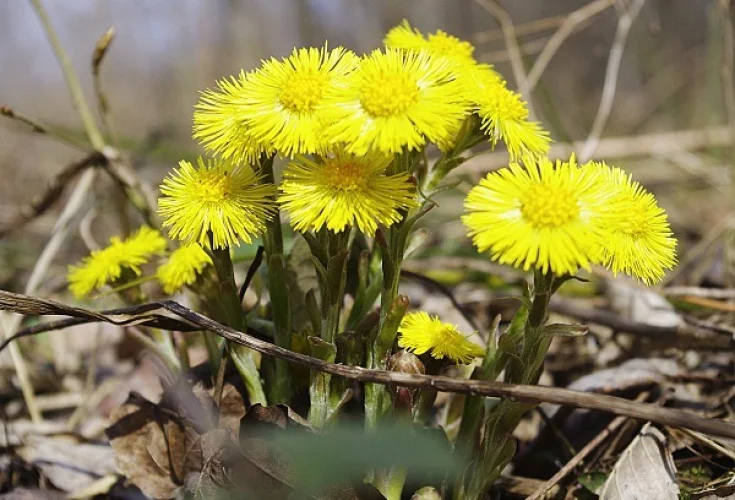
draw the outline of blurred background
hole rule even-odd
[[[475,43],[477,59],[493,63],[515,89],[521,86],[511,65],[503,30],[484,0],[233,0],[127,1],[47,1],[47,9],[81,79],[89,101],[95,105],[90,62],[95,43],[111,25],[118,33],[103,63],[100,76],[121,151],[130,156],[141,177],[155,186],[178,159],[194,157],[199,151],[190,136],[192,111],[200,90],[214,86],[216,80],[257,66],[262,58],[287,56],[294,47],[338,43],[363,53],[380,45],[385,32],[405,18],[425,33],[441,29]],[[609,117],[602,130],[601,157],[627,168],[660,197],[685,245],[700,237],[732,208],[730,188],[732,151],[721,134],[714,139],[702,132],[728,124],[728,95],[732,95],[732,62],[728,63],[723,20],[729,15],[728,4],[720,0],[648,0],[632,21],[618,69],[607,77],[616,86]],[[586,140],[599,109],[608,63],[619,22],[635,2],[560,0],[550,2],[522,0],[499,2],[513,24],[524,71],[528,73],[557,30],[569,28],[568,36],[554,52],[530,95],[535,114],[559,145]],[[86,140],[57,60],[29,3],[20,1],[0,1],[0,103],[52,128]],[[2,119],[0,125],[0,224],[9,221],[67,163],[81,157],[81,153],[53,139],[39,135],[17,121]],[[6,260],[14,258],[0,281],[10,288],[8,272],[16,276],[41,249],[62,203],[46,216],[1,242]],[[474,159],[462,170],[471,179],[504,163],[503,151]],[[103,186],[97,190],[101,210],[111,203]],[[684,142],[674,131],[694,132],[694,146]],[[661,147],[654,146],[645,134],[663,134]],[[442,210],[443,217],[450,221],[460,208],[455,212]],[[620,142],[603,143],[609,137],[624,138]]]

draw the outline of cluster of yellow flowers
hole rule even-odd
[[[170,236],[185,243],[157,273],[167,294],[193,281],[210,259],[202,248],[227,248],[259,236],[279,208],[289,213],[291,225],[299,232],[327,230],[337,233],[353,227],[371,237],[380,226],[391,226],[420,204],[416,175],[394,159],[434,144],[444,153],[457,154],[484,138],[494,146],[502,139],[512,160],[508,168],[489,174],[467,197],[463,219],[477,248],[503,263],[565,276],[596,263],[651,283],[658,282],[675,263],[675,243],[664,212],[652,196],[620,169],[592,161],[578,166],[574,158],[554,163],[544,157],[551,139],[538,123],[530,120],[527,106],[492,67],[474,60],[472,45],[440,31],[425,37],[405,22],[387,33],[385,47],[360,57],[345,48],[300,48],[284,59],[264,61],[259,68],[219,82],[217,89],[204,91],[195,109],[193,135],[216,159],[198,161],[196,166],[184,160],[162,183],[159,210]],[[428,317],[408,315],[403,325],[402,346],[424,353],[431,346],[433,356],[465,361],[481,353],[477,347],[458,342],[456,329]],[[80,267],[70,268],[72,291],[79,297],[119,277],[121,266],[139,273],[140,258],[129,252],[130,244],[114,239],[111,248],[92,254]],[[260,170],[263,160],[278,154],[288,160],[280,186],[267,182]],[[439,348],[443,331],[458,349]],[[419,329],[433,332],[430,339],[410,340]]]

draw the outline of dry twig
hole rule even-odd
[[[566,16],[563,22],[559,28],[549,40],[531,68],[526,79],[521,86],[521,93],[528,96],[534,88],[551,60],[563,43],[580,25],[612,5],[614,0],[595,0]]]
[[[492,15],[500,25],[508,52],[515,81],[518,87],[526,80],[526,73],[523,61],[523,56],[516,37],[515,27],[508,13],[498,4],[496,0],[475,0],[478,4]],[[531,117],[535,115],[532,102],[530,95],[522,94],[526,101]]]
[[[537,404],[546,402],[579,408],[603,411],[678,428],[686,428],[711,435],[735,438],[735,425],[721,420],[703,418],[691,412],[635,402],[612,396],[582,392],[559,388],[474,380],[457,379],[443,376],[417,375],[331,363],[286,349],[223,325],[176,302],[169,300],[145,304],[128,309],[129,315],[121,321],[93,311],[65,306],[57,302],[4,291],[0,291],[0,309],[9,310],[24,314],[73,316],[90,322],[101,321],[117,324],[159,325],[163,321],[171,322],[172,318],[162,313],[169,313],[183,319],[183,326],[213,332],[228,340],[262,353],[319,371],[361,382],[370,382],[388,385],[503,398]],[[131,311],[139,311],[138,316]]]
[[[621,60],[631,27],[643,7],[645,0],[634,0],[631,6],[626,9],[620,17],[608,60],[602,94],[599,107],[590,132],[580,152],[580,159],[583,163],[588,160],[594,155],[610,114],[615,96]]]

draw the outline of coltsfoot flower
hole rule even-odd
[[[226,159],[231,159],[238,163],[255,163],[262,154],[272,154],[273,146],[258,140],[254,135],[247,120],[250,115],[251,111],[245,98],[245,91],[251,84],[251,75],[241,71],[239,76],[221,80],[218,84],[218,90],[207,90],[201,93],[199,102],[195,105],[193,135],[209,151],[220,155]]]
[[[204,161],[198,157],[197,167],[186,161],[181,161],[178,168],[165,178],[160,188],[162,195],[159,199],[159,212],[163,219],[163,226],[169,228],[169,233],[172,238],[207,247],[211,245],[215,248],[224,248],[244,242],[249,243],[264,230],[266,221],[270,219],[275,211],[274,197],[278,189],[271,184],[260,184],[256,175],[250,167],[219,159]]]
[[[412,27],[406,19],[403,22],[389,31],[384,40],[385,47],[414,51],[426,50],[437,56],[445,57],[460,67],[464,65],[472,66],[478,63],[473,56],[475,48],[472,44],[451,35],[441,30],[425,36],[418,30]]]
[[[113,283],[121,277],[124,270],[130,270],[137,276],[141,275],[141,267],[154,255],[162,254],[166,247],[166,241],[159,232],[147,226],[143,226],[125,240],[113,236],[106,248],[93,251],[76,266],[69,266],[68,273],[69,288],[75,297],[80,298],[86,297],[93,291],[101,288],[105,285]]]
[[[279,202],[284,210],[289,213],[293,227],[299,231],[318,230],[325,226],[333,232],[340,232],[353,225],[368,236],[374,235],[379,223],[388,227],[400,219],[399,210],[415,206],[415,187],[406,173],[389,175],[385,171],[391,162],[391,157],[374,151],[364,156],[357,156],[340,149],[316,161],[301,156],[289,164],[284,173]]]
[[[260,142],[271,145],[284,156],[292,157],[296,154],[323,153],[328,145],[323,132],[328,111],[324,103],[326,95],[332,90],[340,91],[346,89],[348,78],[357,66],[360,59],[353,52],[340,47],[328,51],[326,47],[321,49],[313,48],[303,48],[295,50],[290,57],[280,60],[272,59],[263,63],[262,67],[251,74],[248,83],[241,88],[241,97],[247,104],[247,118],[251,134]]]
[[[616,191],[612,185],[601,182],[597,169],[578,167],[573,156],[568,162],[557,161],[555,166],[549,159],[526,156],[523,165],[512,163],[506,168],[491,173],[471,190],[465,202],[465,214],[462,219],[479,251],[490,251],[492,257],[501,262],[527,270],[534,268],[560,275],[567,273],[573,274],[581,267],[587,269],[602,258],[603,244],[608,233],[605,228],[608,214],[616,212],[612,203]]]
[[[614,205],[620,209],[620,217],[615,218],[607,227],[610,237],[606,240],[604,256],[602,263],[615,274],[621,272],[637,278],[650,285],[659,282],[665,276],[665,271],[674,267],[676,263],[676,240],[673,236],[665,211],[659,207],[653,195],[644,189],[639,183],[632,180],[631,176],[618,167],[610,167],[603,163],[592,163],[589,168],[597,168],[603,177],[603,181],[613,186],[615,190]]]
[[[363,155],[372,149],[387,153],[397,153],[404,149],[414,150],[423,146],[427,140],[434,142],[445,140],[463,118],[467,108],[459,82],[454,77],[451,66],[445,59],[436,57],[427,51],[414,52],[388,48],[384,51],[376,50],[362,59],[357,70],[350,75],[346,86],[333,89],[325,100],[330,124],[324,132],[333,143],[345,143],[348,152]]]
[[[483,83],[476,81],[469,84],[468,97],[473,103],[475,111],[482,121],[481,129],[488,136],[493,148],[500,139],[506,144],[511,160],[515,160],[527,154],[540,156],[548,152],[550,140],[549,135],[538,122],[529,120],[529,110],[519,94],[507,88],[503,82],[486,81]],[[477,70],[471,79],[493,78],[489,75],[483,75],[483,71]]]
[[[476,357],[484,355],[484,348],[472,342],[453,325],[442,321],[422,311],[410,313],[403,318],[399,330],[398,345],[403,348],[418,355],[428,352],[436,359],[447,358],[458,363],[469,363]]]
[[[166,262],[158,267],[156,275],[165,294],[171,295],[175,293],[184,286],[193,284],[206,266],[212,263],[210,256],[205,252],[199,244],[195,243],[190,243],[182,246],[170,254]]]

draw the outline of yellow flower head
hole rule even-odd
[[[171,295],[175,293],[184,286],[193,284],[206,266],[212,262],[210,257],[202,248],[198,243],[191,243],[180,247],[171,254],[165,263],[158,267],[156,275],[165,293]]]
[[[266,222],[275,212],[274,197],[277,191],[272,184],[258,184],[258,178],[249,166],[236,164],[226,160],[210,160],[206,163],[199,157],[197,168],[187,161],[181,161],[178,168],[163,181],[159,201],[159,212],[164,220],[163,226],[169,228],[170,237],[188,242],[194,242],[209,248],[211,234],[213,248],[223,248],[238,244],[242,240],[249,243],[263,231]]]
[[[385,171],[391,162],[391,158],[378,152],[371,152],[363,156],[357,156],[338,149],[333,154],[323,157],[317,162],[301,156],[289,164],[284,173],[279,203],[290,215],[292,225],[297,231],[318,230],[324,226],[337,233],[355,225],[366,235],[373,236],[379,224],[390,226],[400,218],[399,210],[415,206],[415,188],[407,174],[387,175]]]
[[[478,70],[473,78],[491,78],[483,82],[469,83],[468,97],[475,105],[475,111],[482,120],[482,129],[489,137],[493,148],[499,139],[503,140],[508,150],[511,160],[515,160],[526,153],[539,156],[548,152],[550,140],[549,134],[543,129],[539,123],[528,119],[529,113],[525,103],[519,94],[507,88],[503,81],[493,81],[490,73]]]
[[[589,270],[591,263],[598,262],[602,255],[602,246],[606,232],[604,228],[611,209],[610,202],[614,194],[612,187],[601,182],[596,169],[578,167],[573,156],[568,162],[557,161],[555,165],[545,158],[525,156],[523,166],[512,162],[509,167],[490,174],[471,190],[465,202],[466,213],[462,218],[476,246],[482,252],[489,250],[494,259],[526,270],[536,268],[559,275],[576,272],[580,266]]]
[[[139,276],[141,272],[140,266],[146,263],[152,255],[162,253],[166,247],[166,242],[159,232],[147,226],[143,226],[137,231],[125,240],[115,237],[111,237],[109,246],[103,249],[92,251],[90,255],[84,258],[79,266],[69,266],[68,273],[69,288],[76,298],[82,298],[87,296],[93,291],[115,281],[120,278],[124,269],[130,270]]]
[[[622,170],[616,167],[610,167],[603,163],[591,163],[590,168],[598,168],[605,182],[611,184],[615,190],[615,197],[613,202],[620,214],[607,227],[610,236],[606,242],[603,263],[615,273],[622,272],[637,278],[650,285],[659,282],[664,276],[666,270],[674,267],[676,263],[676,241],[670,228],[665,211],[658,206],[654,197]]]
[[[414,51],[427,50],[436,56],[445,57],[457,65],[472,65],[476,64],[473,54],[475,49],[472,44],[448,34],[441,30],[426,37],[417,30],[411,27],[408,21],[404,20],[401,24],[391,29],[387,34],[384,40],[385,47]]]
[[[463,117],[467,108],[459,83],[453,76],[451,65],[442,58],[436,58],[426,51],[410,52],[390,48],[385,51],[376,50],[362,59],[357,70],[350,75],[348,86],[334,88],[327,99],[330,126],[324,131],[332,142],[344,142],[348,152],[363,155],[370,150],[377,150],[388,153],[400,152],[404,147],[412,151],[424,145],[427,139],[434,142],[444,139]]]
[[[219,90],[208,90],[202,93],[199,101],[195,106],[194,116],[193,137],[201,142],[207,150],[237,162],[246,163],[254,163],[263,153],[272,153],[272,147],[256,139],[251,130],[247,121],[251,112],[245,100],[245,91],[250,84],[251,75],[242,71],[238,77],[232,77],[218,82]]]
[[[270,144],[283,155],[291,157],[295,154],[323,153],[327,145],[323,132],[326,125],[324,99],[331,89],[345,89],[348,76],[357,68],[359,59],[354,53],[341,47],[329,51],[325,48],[307,48],[295,50],[291,56],[280,61],[274,59],[264,62],[260,69],[251,74],[248,84],[243,87],[242,96],[247,103],[248,120],[253,136],[265,144]]]
[[[470,363],[475,357],[484,355],[484,348],[468,340],[465,335],[458,331],[456,326],[443,322],[436,317],[431,316],[425,312],[414,312],[408,314],[403,318],[399,330],[398,345],[418,355],[430,352],[432,357],[439,359],[448,358],[458,363]]]

